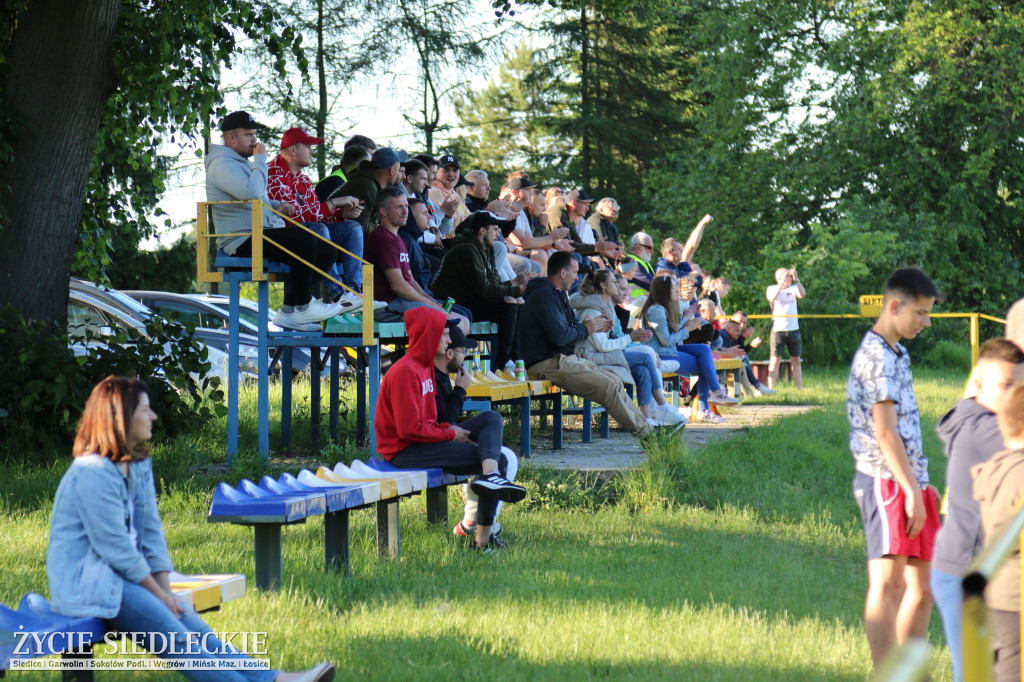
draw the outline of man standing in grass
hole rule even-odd
[[[928,483],[927,459],[923,452],[919,413],[913,388],[909,354],[900,339],[912,339],[930,325],[930,315],[936,301],[943,299],[940,290],[922,270],[911,267],[898,270],[887,280],[881,316],[865,336],[853,359],[848,385],[847,410],[851,429],[850,446],[857,466],[853,489],[862,517],[867,542],[869,583],[865,609],[865,628],[876,670],[895,643],[926,636],[933,600],[930,588],[930,567],[937,533],[940,528],[938,491]]]

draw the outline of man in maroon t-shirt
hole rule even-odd
[[[389,186],[380,191],[379,203],[380,224],[368,235],[364,244],[364,258],[374,266],[374,299],[386,302],[388,311],[402,315],[405,311],[418,307],[429,307],[443,311],[443,306],[423,290],[412,276],[408,252],[402,239],[398,234],[400,227],[404,226],[408,217],[408,200],[402,190],[395,186]],[[449,319],[458,320],[459,327],[466,335],[469,331],[469,319],[454,312],[448,312]]]

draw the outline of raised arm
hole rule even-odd
[[[712,222],[713,218],[710,214],[706,214],[691,233],[683,248],[682,257],[682,262],[690,262],[700,244],[705,227]]]

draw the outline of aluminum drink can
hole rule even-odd
[[[515,375],[517,381],[525,381],[527,378],[526,372],[525,365],[523,360],[517,360],[515,364]]]
[[[450,313],[455,301],[455,299],[451,297],[448,297],[445,302],[444,306],[443,306],[446,313]]]

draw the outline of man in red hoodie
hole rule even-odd
[[[378,452],[395,466],[408,469],[438,467],[457,475],[479,475],[470,485],[479,498],[476,522],[476,547],[488,553],[503,545],[491,532],[498,501],[517,502],[525,498],[526,489],[506,480],[507,460],[501,452],[503,421],[499,413],[486,411],[458,425],[437,421],[434,357],[448,350],[450,339],[444,311],[421,307],[405,311],[404,318],[409,338],[408,352],[385,375],[381,384],[374,423]]]

